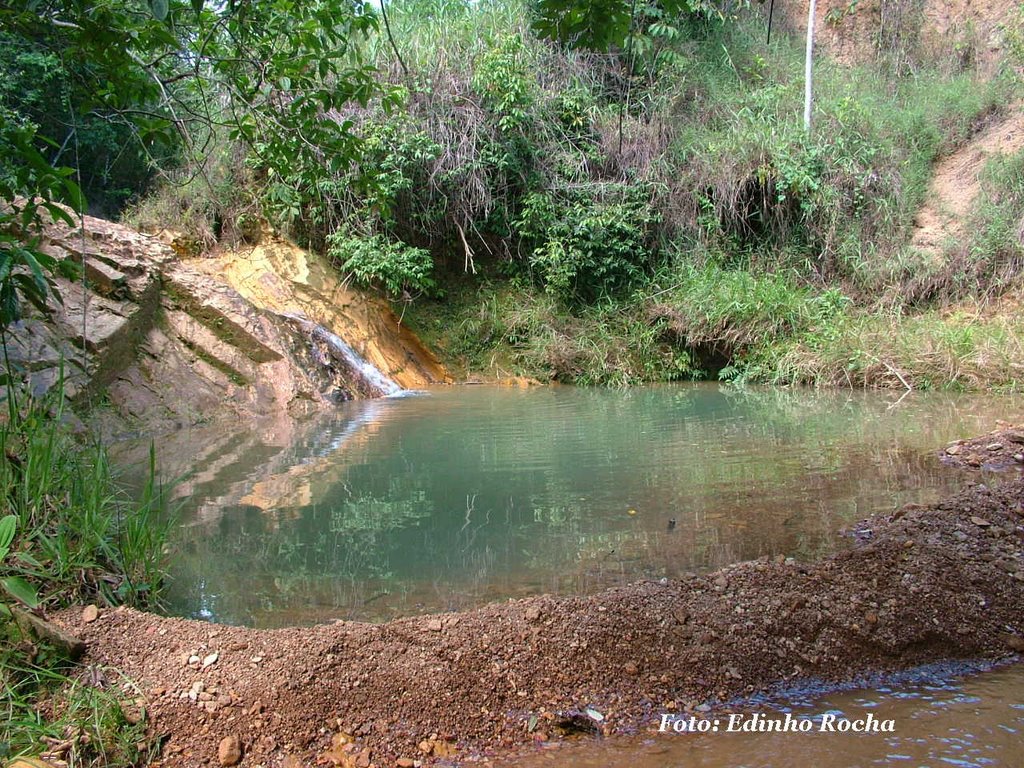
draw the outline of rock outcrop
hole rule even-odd
[[[83,265],[82,277],[74,281],[55,279],[60,301],[52,301],[49,316],[34,314],[14,325],[8,332],[7,351],[11,366],[34,396],[42,396],[61,382],[75,410],[93,410],[107,433],[154,432],[214,421],[226,416],[266,417],[302,414],[368,393],[349,369],[324,356],[305,329],[322,323],[342,338],[355,327],[360,338],[348,342],[404,387],[420,387],[447,380],[444,369],[400,324],[387,305],[345,289],[343,296],[348,305],[359,305],[359,322],[351,321],[333,305],[337,292],[318,293],[293,275],[278,275],[269,261],[257,280],[274,291],[238,291],[225,276],[237,276],[238,254],[182,259],[168,243],[110,222],[86,216],[78,229],[56,224],[46,227],[42,247],[53,256]],[[278,250],[287,248],[293,265],[299,258],[308,263],[305,274],[316,271],[320,288],[342,284],[327,268],[294,246],[275,240]],[[310,319],[300,325],[280,315],[282,307]]]

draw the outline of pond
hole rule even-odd
[[[701,384],[631,389],[448,387],[414,396],[348,403],[316,419],[183,431],[160,441],[156,451],[165,475],[180,475],[169,610],[177,615],[262,627],[309,624],[337,619],[384,620],[402,615],[468,608],[485,602],[533,594],[591,592],[621,582],[677,576],[766,555],[812,559],[849,545],[843,527],[908,502],[929,502],[956,488],[967,477],[940,464],[934,450],[947,442],[993,429],[997,418],[1015,418],[1011,398],[918,393],[899,399],[899,393],[740,389]],[[121,464],[135,462],[143,447],[123,449]]]

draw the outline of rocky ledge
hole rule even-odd
[[[235,289],[222,275],[221,256],[182,258],[171,246],[157,238],[100,219],[85,217],[77,229],[54,223],[45,229],[42,248],[52,255],[82,265],[82,280],[55,279],[60,301],[51,301],[49,315],[31,314],[9,331],[7,351],[12,366],[34,396],[42,396],[61,380],[73,405],[87,408],[102,402],[110,408],[99,409],[99,420],[108,433],[154,432],[213,421],[228,415],[256,418],[281,414],[296,415],[355,396],[364,391],[350,370],[325,356],[299,328]],[[373,343],[404,364],[403,379],[419,386],[445,379],[443,371],[382,303],[367,303],[366,314],[373,315],[378,333]],[[276,290],[285,294],[302,286],[279,276]],[[346,328],[333,328],[333,332],[343,336]]]

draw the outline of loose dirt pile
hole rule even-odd
[[[1014,466],[1020,467],[1024,466],[1024,424],[1005,428],[1001,428],[982,436],[966,440],[955,441],[938,453],[944,464],[960,468],[999,470]]]
[[[470,612],[403,619],[380,625],[346,623],[302,629],[250,630],[161,617],[128,610],[106,610],[95,616],[66,611],[58,620],[89,643],[87,663],[115,667],[140,684],[153,733],[165,739],[161,765],[232,764],[278,766],[409,766],[488,753],[580,728],[611,733],[630,732],[664,711],[704,711],[710,704],[809,677],[840,681],[866,671],[900,668],[942,658],[997,658],[1024,649],[1024,482],[1013,479],[992,490],[979,484],[931,508],[913,505],[857,526],[851,549],[814,564],[761,559],[688,580],[640,583],[587,597],[539,597],[484,607]]]

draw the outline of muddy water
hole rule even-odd
[[[351,403],[317,420],[179,433],[157,445],[166,474],[186,474],[177,489],[182,524],[176,534],[170,609],[182,615],[256,626],[292,625],[339,619],[381,620],[413,613],[459,609],[523,594],[585,592],[641,578],[660,579],[767,555],[812,559],[849,544],[843,526],[905,503],[932,501],[958,485],[963,477],[939,464],[932,450],[946,441],[992,429],[997,418],[1020,419],[1012,399],[915,394],[897,403],[894,394],[734,391],[704,384],[619,391],[540,388],[525,391],[482,387],[441,388],[423,396]]]
[[[729,713],[758,714],[765,720],[779,720],[789,713],[796,719],[808,718],[814,722],[810,733],[725,733],[727,716],[718,716],[722,726],[718,733],[648,733],[635,737],[541,748],[513,759],[493,762],[494,768],[811,768],[865,768],[869,766],[957,766],[963,768],[1013,768],[1024,764],[1024,664],[1017,664],[965,677],[953,677],[946,668],[920,669],[887,685],[814,697],[803,695],[754,707],[731,708]],[[877,721],[893,720],[893,733],[839,733],[819,730],[828,715],[836,720],[865,720],[869,714]]]

